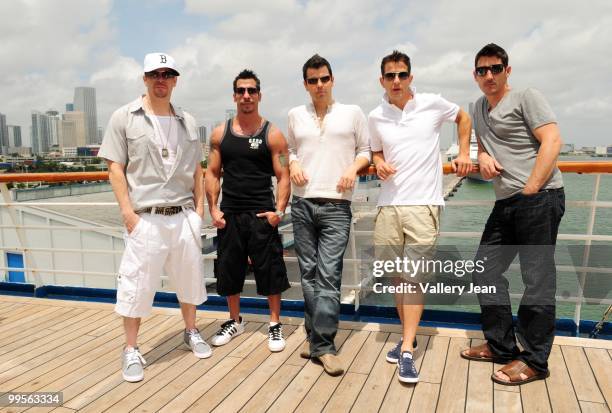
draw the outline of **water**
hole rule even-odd
[[[492,206],[447,206],[442,215],[441,228],[442,232],[465,231],[482,232],[491,210]],[[587,174],[565,173],[563,177],[567,201],[588,201],[592,199],[595,180],[595,175]],[[584,207],[566,206],[566,211],[560,226],[559,233],[568,234],[587,234],[590,209]],[[451,200],[495,200],[492,184],[466,180],[465,179]],[[587,274],[589,288],[592,297],[611,299],[612,274]],[[557,295],[576,296],[578,288],[577,272],[558,272],[557,280]],[[597,235],[612,235],[612,208],[597,208],[595,224],[593,233]],[[559,240],[556,260],[558,265],[572,265],[572,260],[568,251],[584,247],[584,241]],[[581,319],[599,320],[608,305],[584,304],[581,311]],[[612,201],[612,174],[604,174],[601,178],[598,201]],[[557,303],[557,317],[573,317],[575,308],[573,303]],[[477,245],[479,239],[440,239],[441,244]],[[521,292],[520,273],[510,271],[512,292]],[[390,297],[374,297],[370,294],[365,301],[373,304],[377,301],[381,304],[393,305]],[[479,311],[478,306],[470,305],[454,306],[454,308],[466,311]],[[576,159],[566,158],[561,160],[601,161],[602,158],[583,158]],[[603,259],[608,267],[612,267],[612,253]],[[612,242],[603,242],[593,241],[593,245],[607,245],[612,247]],[[449,307],[437,306],[432,308],[450,309]]]

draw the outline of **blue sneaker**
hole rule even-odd
[[[397,363],[399,359],[401,351],[401,346],[403,341],[404,340],[400,338],[400,340],[396,346],[391,350],[387,353],[386,360],[391,363]],[[413,342],[413,351],[416,351],[418,347],[417,339],[415,338]]]
[[[410,383],[417,383],[419,380],[418,374],[415,367],[412,352],[406,351],[401,353],[401,356],[398,362],[398,378],[401,382]]]

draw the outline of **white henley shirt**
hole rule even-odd
[[[290,161],[298,160],[309,179],[305,185],[300,187],[292,185],[293,194],[300,197],[309,198],[327,198],[351,200],[353,191],[337,192],[336,185],[347,168],[355,161],[356,157],[362,157],[370,161],[369,133],[366,117],[360,108],[355,105],[346,105],[335,102],[330,106],[321,126],[319,124],[313,104],[301,105],[290,110],[288,116],[288,142]]]

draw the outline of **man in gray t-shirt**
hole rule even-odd
[[[555,116],[541,93],[533,89],[521,91],[511,90],[507,80],[511,72],[506,51],[494,44],[488,44],[476,54],[474,77],[484,95],[475,104],[474,123],[479,145],[478,159],[481,173],[485,179],[492,179],[497,200],[483,232],[476,259],[485,263],[483,271],[473,273],[473,284],[488,288],[478,296],[482,312],[481,321],[486,343],[462,351],[461,356],[471,360],[509,363],[491,376],[494,381],[506,385],[515,385],[546,378],[549,374],[547,361],[554,340],[556,276],[554,250],[560,221],[566,208],[561,173],[555,165],[562,143]],[[518,321],[515,332],[508,288],[509,282],[503,275],[518,253],[525,289],[517,315]],[[517,337],[523,349],[517,347]]]

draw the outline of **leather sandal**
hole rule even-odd
[[[460,352],[461,357],[465,359],[476,361],[490,362],[497,361],[495,357],[488,344],[489,343],[484,343],[484,344],[468,348]]]
[[[494,374],[491,377],[493,381],[499,384],[511,386],[522,385],[537,380],[546,379],[550,374],[549,370],[542,373],[538,372],[527,365],[527,364],[520,360],[514,360],[499,370],[498,371],[503,373],[509,377],[510,381],[502,380]],[[528,377],[525,378],[521,378],[521,373]]]

